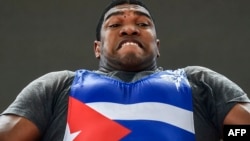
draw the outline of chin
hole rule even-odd
[[[121,58],[121,60],[123,65],[132,65],[133,66],[139,64],[143,61],[143,59],[136,56],[127,56],[123,58]]]
[[[142,62],[135,59],[127,59],[127,60],[120,63],[120,66],[121,70],[126,71],[138,71],[142,70],[143,67],[141,67],[143,63]]]
[[[119,60],[119,65],[122,70],[127,71],[140,71],[146,69],[145,66],[147,66],[147,64],[151,61],[146,61],[150,59],[148,58],[142,57],[142,55],[132,54],[127,54],[123,56],[122,56],[118,59],[116,60]],[[151,58],[150,60],[152,60]]]

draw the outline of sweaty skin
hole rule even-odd
[[[1,115],[0,118],[0,141],[36,141],[39,139],[40,135],[39,131],[36,125],[30,121],[23,117],[18,116],[14,115]]]
[[[116,70],[129,71],[154,70],[157,68],[156,59],[160,56],[159,49],[159,40],[156,35],[155,26],[149,13],[146,9],[142,7],[137,5],[132,5],[127,4],[121,5],[112,8],[105,14],[104,21],[101,32],[101,37],[100,41],[95,41],[94,46],[95,55],[99,60],[99,70],[104,71],[112,71]]]

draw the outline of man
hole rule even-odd
[[[192,66],[176,70],[164,70],[158,67],[156,61],[160,55],[159,50],[159,41],[156,35],[155,26],[149,11],[143,3],[137,0],[114,0],[104,11],[100,19],[96,32],[96,40],[94,43],[94,50],[96,58],[99,59],[99,68],[97,71],[79,70],[75,72],[67,71],[51,72],[35,80],[22,90],[14,102],[4,111],[0,117],[0,141],[34,141],[38,140],[45,141],[77,141],[81,140],[92,141],[118,141],[116,140],[131,141],[175,141],[180,140],[191,141],[219,141],[222,137],[223,129],[223,125],[228,124],[250,124],[250,101],[246,94],[234,83],[227,78],[213,71],[203,67]]]

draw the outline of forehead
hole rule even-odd
[[[143,7],[139,5],[131,4],[122,4],[124,5],[119,5],[114,7],[107,11],[104,17],[104,21],[111,17],[112,16],[117,15],[121,15],[125,13],[126,12],[134,12],[134,13],[139,15],[143,15],[151,19],[151,16],[148,10],[147,10]]]

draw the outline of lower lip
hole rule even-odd
[[[124,45],[118,48],[130,47],[141,48],[140,46],[136,45]]]

